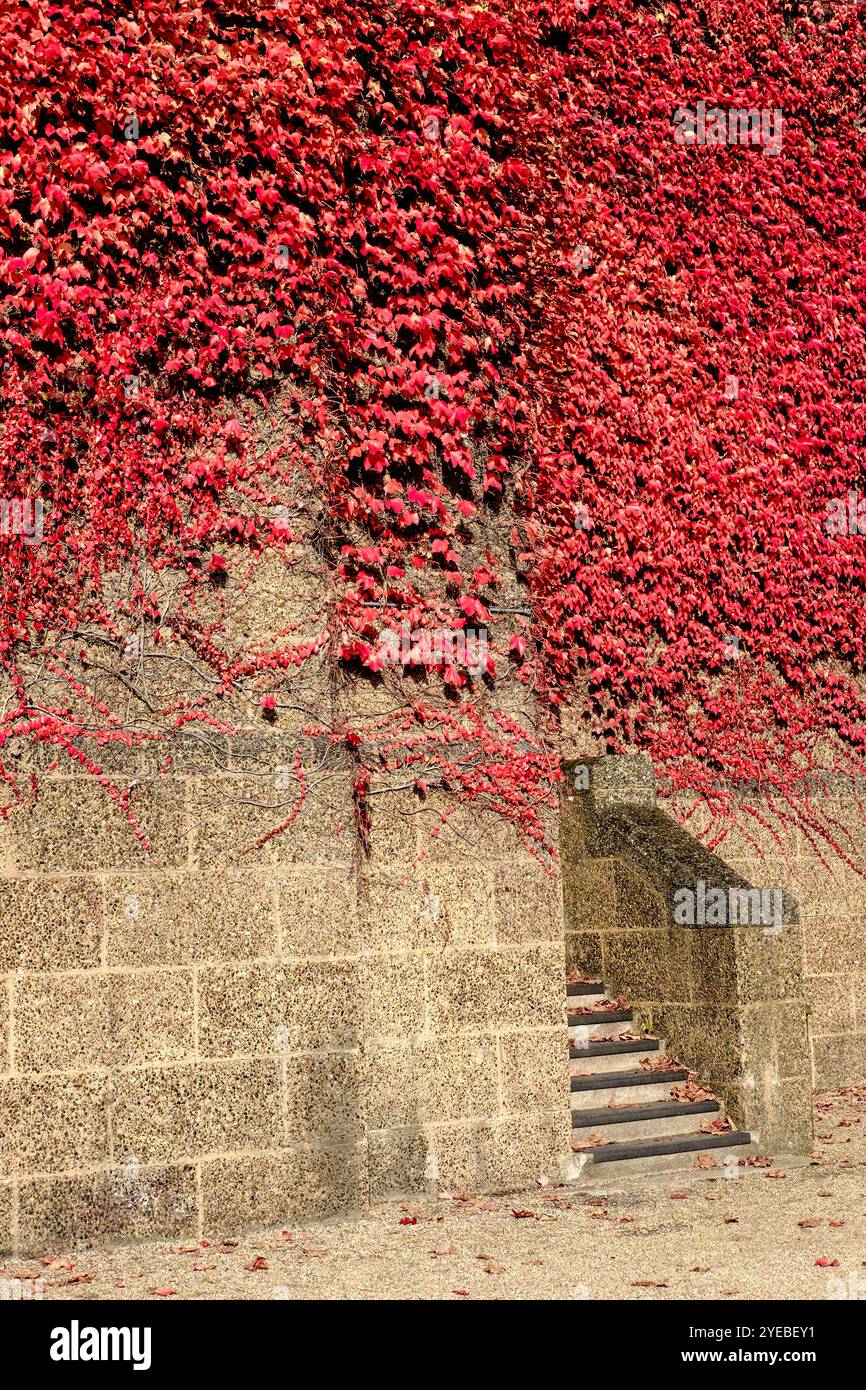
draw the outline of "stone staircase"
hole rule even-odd
[[[573,1154],[583,1182],[642,1173],[702,1169],[721,1171],[739,1168],[740,1160],[757,1152],[749,1132],[734,1130],[719,1101],[682,1065],[671,1062],[657,1036],[636,1034],[632,1010],[609,998],[601,982],[578,980],[568,983],[566,1005],[568,1017]]]

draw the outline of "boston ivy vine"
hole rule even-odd
[[[143,625],[151,648],[186,643],[215,678],[210,696],[161,711],[167,733],[197,719],[223,728],[220,704],[242,684],[272,717],[286,672],[321,654],[377,672],[383,629],[483,626],[496,606],[499,561],[476,545],[480,518],[516,512],[509,544],[528,581],[528,610],[479,672],[439,663],[445,705],[418,704],[396,728],[339,729],[350,748],[374,736],[389,766],[410,765],[423,793],[427,766],[468,798],[483,792],[536,843],[553,763],[506,717],[481,718],[480,690],[505,664],[538,691],[553,717],[577,692],[611,747],[647,748],[663,781],[708,800],[724,821],[730,786],[759,781],[780,818],[811,823],[802,776],[823,761],[854,768],[865,751],[863,539],[856,527],[827,526],[828,511],[862,486],[864,354],[864,8],[861,4],[559,3],[297,0],[76,5],[21,0],[0,13],[0,340],[2,344],[0,496],[43,503],[41,542],[10,526],[1,537],[0,654],[11,692],[0,716],[0,752],[34,739],[87,766],[143,834],[100,753],[132,737],[111,705],[93,698],[82,631],[120,646]],[[314,489],[327,515],[334,600],[326,631],[240,660],[196,614],[196,597],[297,539],[282,503],[298,476]],[[701,103],[783,113],[779,149],[676,139],[675,111]],[[70,701],[34,702],[27,663],[48,661]],[[153,576],[172,574],[185,597],[168,616],[155,597]],[[278,401],[286,426],[263,447],[255,421]],[[457,740],[480,750],[462,771],[449,750]],[[363,806],[368,764],[355,790]]]

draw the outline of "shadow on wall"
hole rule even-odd
[[[603,979],[608,992],[625,994],[641,1022],[666,1040],[667,1050],[696,1071],[724,1098],[736,1123],[751,1130],[757,1141],[768,1149],[806,1153],[812,1146],[810,1059],[801,972],[802,955],[797,904],[780,885],[747,881],[657,808],[650,759],[627,755],[566,764],[566,788],[562,799],[561,841],[568,969]]]

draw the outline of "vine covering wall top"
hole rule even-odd
[[[494,633],[480,666],[431,641],[396,644],[400,665],[428,672],[440,695],[407,702],[390,722],[327,723],[325,734],[352,751],[360,828],[372,778],[389,769],[494,805],[536,846],[556,770],[541,741],[483,697],[502,674],[538,694],[553,718],[579,687],[596,728],[612,747],[646,747],[662,780],[711,800],[724,828],[730,783],[760,780],[775,813],[844,850],[801,786],[815,764],[856,762],[864,750],[864,571],[857,496],[863,448],[864,316],[863,5],[800,4],[550,4],[233,0],[229,3],[56,4],[35,0],[0,14],[0,338],[2,353],[0,655],[9,687],[0,722],[1,772],[18,798],[27,794],[10,757],[21,740],[48,744],[101,779],[141,837],[124,790],[106,771],[105,747],[145,736],[109,692],[127,697],[137,661],[182,653],[202,688],[149,706],[152,728],[168,739],[192,725],[223,731],[281,717],[292,674],[321,659],[377,677],[393,632]],[[270,642],[229,643],[223,601],[265,564],[295,565],[300,548],[318,557],[322,621],[274,632]]]

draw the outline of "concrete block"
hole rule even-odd
[[[564,912],[566,928],[569,932],[586,932],[612,929],[616,924],[616,862],[611,859],[596,859],[570,865],[563,877]]]
[[[647,931],[620,931],[606,934],[603,939],[603,976],[606,987],[615,994],[622,992],[631,1005],[647,1001],[661,1002],[670,997],[675,987],[670,978],[669,957],[667,950],[669,932],[659,929]]]
[[[352,962],[310,961],[275,966],[270,964],[204,966],[199,975],[199,1044],[201,1055],[210,1057],[263,1054],[328,1047],[353,1047],[360,1035],[356,966]]]
[[[411,1038],[420,1034],[424,1028],[427,1015],[424,957],[417,954],[370,957],[359,963],[359,982],[360,1012],[365,1040],[387,1038]]]
[[[842,1086],[866,1084],[866,1031],[850,1035],[836,1035],[813,1037],[812,1042],[812,1052],[814,1064],[814,1086],[817,1091],[831,1090]]]
[[[249,1229],[276,1225],[283,1226],[358,1209],[366,1202],[366,1167],[363,1147],[353,1148],[296,1150],[288,1149],[206,1160],[201,1163],[201,1184],[204,1234],[209,1238],[236,1236]]]
[[[426,1192],[432,1182],[424,1175],[438,1171],[431,1163],[431,1150],[423,1127],[418,1124],[402,1128],[390,1128],[368,1132],[369,1199],[371,1203],[381,1202],[404,1196]]]
[[[11,1077],[0,1081],[0,1112],[3,1118],[0,1128],[0,1180],[32,1173],[59,1172],[107,1162],[110,1157],[109,1121],[110,1089],[105,1075],[82,1075],[49,1078]]]
[[[562,1033],[558,1029],[553,1032],[536,1031],[528,1033],[502,1034],[499,1039],[501,1078],[504,1109],[509,1112],[554,1112],[568,1105],[569,1085],[568,1051],[563,1045]]]
[[[563,933],[563,906],[560,876],[548,874],[541,865],[533,862],[503,860],[498,864],[494,878],[496,937],[501,944],[520,944],[531,941],[561,941]]]
[[[425,1079],[425,1047],[418,1040],[392,1042],[371,1042],[367,1052],[364,1086],[364,1106],[367,1129],[371,1131],[390,1128],[407,1130],[417,1128],[421,1121]]]
[[[271,882],[259,873],[224,870],[218,873],[130,875],[106,882],[106,963],[124,966],[182,965],[275,955],[277,935]]]
[[[283,955],[289,958],[315,956],[351,956],[360,949],[357,895],[357,876],[353,866],[298,865],[294,868],[280,868],[274,875]]]
[[[179,1060],[191,1056],[194,1048],[192,985],[191,975],[185,971],[138,971],[127,973],[32,974],[16,981],[15,1027],[17,1068],[22,1071],[86,1070],[93,1067]]]
[[[0,975],[0,1075],[11,1070],[11,1029],[9,999],[10,982],[8,978]]]
[[[39,1178],[19,1184],[20,1250],[40,1255],[47,1249],[68,1248],[119,1239],[194,1237],[196,1230],[195,1168],[185,1165],[149,1168],[127,1162],[106,1173]]]
[[[116,1155],[132,1155],[145,1164],[191,1159],[210,1153],[269,1147],[282,1142],[282,1066],[277,1060],[245,1059],[239,1062],[202,1063],[142,1069],[117,1075],[113,1119]]]
[[[31,809],[17,811],[11,828],[13,858],[17,869],[48,874],[67,871],[78,873],[119,869],[178,866],[187,860],[184,805],[185,783],[167,778],[144,779],[131,790],[130,808],[152,847],[150,855],[146,854],[118,806],[101,786],[72,777],[61,780],[47,780],[41,787],[39,798]]]
[[[11,1253],[16,1248],[15,1191],[13,1183],[0,1181],[0,1254]]]
[[[82,876],[58,877],[41,876],[35,879],[0,879],[0,970],[29,970],[36,971],[95,968],[99,965],[103,920],[101,887],[95,879]]]
[[[528,1027],[563,1024],[564,961],[560,946],[526,948],[510,948],[500,951],[454,951],[431,957],[428,964],[428,992],[431,1026],[438,1033],[477,1031],[481,1019],[486,1026],[501,1028],[512,1026]]]
[[[286,1141],[295,1146],[307,1144],[317,1147],[353,1147],[362,1142],[366,1091],[363,1060],[358,1052],[341,1054],[287,1057],[285,1062],[286,1082]]]
[[[498,1080],[499,1070],[496,1044],[492,1037],[472,1038],[457,1037],[437,1039],[424,1048],[424,1067],[419,1097],[421,1114],[427,1123],[462,1120],[493,1116],[498,1109]]]
[[[566,967],[567,973],[574,973],[590,979],[602,979],[603,968],[602,934],[589,932],[569,933],[565,937]]]

